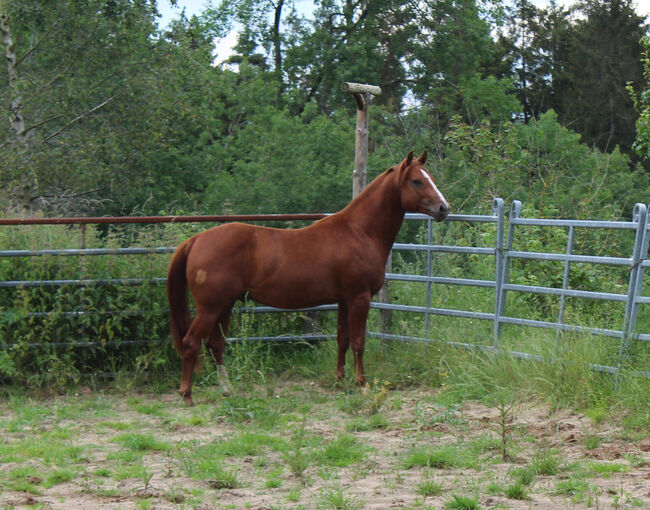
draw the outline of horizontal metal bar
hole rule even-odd
[[[394,250],[425,251],[441,253],[479,254],[482,255],[494,255],[496,251],[495,248],[483,247],[456,246],[436,245],[400,243],[396,243],[392,246]]]
[[[257,214],[223,215],[183,216],[153,216],[131,217],[81,217],[47,218],[0,218],[0,225],[72,225],[95,224],[148,224],[169,223],[232,222],[247,221],[251,222],[262,221],[311,221],[321,219],[329,215],[329,213],[303,213],[299,214]]]
[[[156,285],[162,285],[166,284],[167,278],[152,278],[146,279],[128,278],[122,279],[103,279],[99,280],[87,279],[71,280],[41,280],[19,281],[0,281],[0,288],[7,288],[16,287],[29,288],[45,286],[103,286],[119,284],[119,285],[134,286],[149,284]]]
[[[458,342],[453,342],[436,339],[420,337],[415,337],[403,335],[391,334],[376,332],[369,332],[366,334],[370,337],[386,340],[393,340],[416,343],[441,343],[455,347],[471,349],[476,349],[476,348],[487,351],[492,351],[495,349],[490,345],[473,344]]]
[[[507,251],[506,256],[510,258],[523,259],[530,259],[548,261],[553,261],[583,263],[591,263],[607,265],[624,266],[631,266],[633,262],[632,258],[596,256],[538,252],[514,251]]]
[[[619,221],[595,220],[581,220],[559,219],[522,218],[511,218],[510,223],[514,225],[561,227],[594,228],[620,229],[633,230],[637,228],[637,222]]]
[[[328,304],[330,305],[325,305],[295,309],[287,309],[264,306],[247,306],[236,308],[233,310],[240,313],[263,313],[286,312],[300,312],[323,311],[338,311],[338,305],[334,304]]]
[[[503,284],[503,290],[549,295],[572,297],[591,299],[612,301],[623,302],[627,301],[627,295],[612,293],[571,289],[554,288],[550,287],[536,286],[513,284]]]
[[[563,331],[585,333],[622,339],[623,337],[623,332],[618,330],[614,330],[559,323],[512,317],[502,316],[498,319],[500,323],[513,325],[535,327],[545,329],[558,329]]]
[[[496,223],[498,218],[492,215],[479,215],[457,214],[449,214],[445,221],[460,222],[490,223]],[[428,215],[417,213],[407,213],[404,219],[411,220],[431,220],[432,218]]]
[[[162,345],[171,342],[168,337],[163,339],[154,339],[126,340],[118,342],[78,341],[80,342],[52,342],[21,344],[19,345],[31,348],[53,347],[57,348],[64,347],[97,347],[108,348],[106,347],[118,348],[123,346],[144,345],[158,344]],[[229,337],[225,339],[229,342],[252,341],[278,342],[282,343],[291,342],[309,342],[335,339],[337,335],[325,334],[303,334],[305,335],[282,336],[265,336]],[[14,344],[0,343],[0,350],[5,350],[13,348]]]
[[[483,320],[494,320],[494,313],[475,312],[469,311],[451,309],[435,308],[430,308],[419,306],[389,304],[387,303],[371,302],[371,308],[376,309],[408,312],[417,313],[427,313],[435,315],[458,317]]]
[[[466,279],[446,277],[431,277],[420,275],[413,275],[393,273],[385,273],[386,280],[433,283],[446,285],[469,286],[488,288],[495,288],[496,284],[495,281],[488,280]]]
[[[47,256],[87,256],[110,255],[135,255],[158,254],[165,254],[172,253],[176,247],[165,247],[145,248],[133,247],[131,248],[101,249],[57,249],[35,250],[0,250],[0,257],[24,257]]]

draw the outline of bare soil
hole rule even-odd
[[[539,403],[521,403],[509,410],[504,417],[499,409],[474,402],[449,407],[437,404],[433,392],[420,389],[389,391],[378,412],[386,419],[382,428],[355,432],[350,423],[369,421],[371,414],[357,393],[319,387],[307,382],[283,384],[269,396],[267,388],[246,392],[270,404],[282,403],[274,408],[279,420],[271,427],[258,417],[235,419],[222,404],[227,400],[212,388],[198,391],[195,407],[185,407],[175,394],[138,394],[135,403],[123,396],[102,395],[103,411],[96,411],[97,395],[89,394],[54,398],[40,403],[53,412],[41,421],[20,424],[20,413],[8,403],[1,403],[0,443],[8,445],[60,429],[74,432],[66,441],[84,449],[83,459],[64,466],[75,471],[74,479],[45,488],[40,479],[29,481],[38,489],[32,492],[18,490],[8,481],[17,468],[31,466],[44,472],[62,468],[41,457],[0,462],[0,508],[91,509],[200,509],[223,508],[243,509],[350,508],[382,509],[399,508],[444,508],[456,495],[477,499],[480,508],[543,509],[586,508],[650,508],[650,436],[623,430],[612,416],[597,424],[582,414],[554,409]],[[224,442],[245,432],[261,431],[293,445],[301,424],[307,442],[298,448],[309,460],[301,476],[292,473],[285,453],[269,447],[256,455],[230,455],[224,464],[237,475],[237,488],[222,488],[213,480],[191,477],[186,466],[192,459],[179,453],[197,445]],[[146,477],[115,477],[121,463],[113,455],[126,449],[114,438],[126,432],[151,435],[173,447],[165,451],[147,450],[140,457],[147,473]],[[461,445],[477,454],[471,467],[406,467],[409,452]],[[353,436],[363,448],[362,460],[341,467],[325,463],[312,453],[341,435]],[[549,474],[539,473],[525,489],[525,499],[509,499],[504,490],[515,482],[514,470],[523,469],[542,458],[556,459],[556,469]],[[423,494],[426,481],[437,483],[440,494]],[[67,406],[83,409],[86,401],[88,410],[65,419]],[[579,490],[566,489],[571,481],[583,481]],[[341,404],[360,402],[357,410]],[[503,436],[506,440],[505,459],[503,453]]]

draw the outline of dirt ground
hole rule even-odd
[[[0,508],[33,508],[79,510],[218,508],[248,509],[349,508],[383,509],[400,508],[470,508],[452,505],[461,496],[473,498],[479,508],[544,509],[583,508],[650,508],[650,437],[625,431],[610,419],[594,421],[582,415],[536,403],[521,403],[503,413],[500,409],[473,402],[456,405],[440,405],[428,390],[401,390],[359,398],[358,394],[306,384],[286,384],[269,395],[266,389],[251,390],[246,396],[229,399],[215,394],[215,388],[200,390],[195,399],[199,405],[186,408],[175,394],[139,394],[132,396],[81,394],[27,403],[34,408],[42,407],[42,419],[31,418],[14,403],[1,403]],[[224,465],[238,476],[233,488],[193,474],[187,466],[193,462],[193,447],[223,443],[256,431],[283,441],[279,447],[258,447],[253,452],[225,455]],[[407,464],[410,452],[433,450],[461,445],[473,461],[434,467]],[[82,451],[75,459],[64,461],[41,452],[25,456],[11,446],[56,437]],[[519,500],[505,494],[512,484],[517,472],[544,458],[555,461],[549,473],[538,472]],[[323,446],[341,436],[352,437],[363,453],[357,461],[340,462],[322,456]],[[124,434],[145,434],[171,447],[143,448],[135,458],[119,457],[128,449],[114,438]],[[49,486],[43,482],[48,472],[59,469],[72,470],[71,479]],[[307,459],[303,473],[290,469],[288,457],[298,451]],[[144,476],[116,476],[122,466],[144,465]],[[35,490],[22,490],[12,482],[31,470],[38,473],[26,481]],[[267,423],[255,409],[267,417],[272,405],[273,423]],[[295,438],[298,432],[308,439],[299,444]],[[252,394],[257,407],[247,410]],[[427,482],[438,488],[426,491]],[[504,436],[506,447],[505,461],[502,449]],[[378,414],[382,421],[371,421]]]

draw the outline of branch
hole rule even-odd
[[[58,198],[63,199],[69,199],[76,198],[94,193],[106,189],[106,186],[101,186],[101,187],[81,192],[70,194],[64,193],[60,195],[53,194],[49,194],[31,197],[29,201],[34,201],[40,199]]]
[[[27,133],[32,130],[37,128],[40,127],[45,124],[63,117],[63,115],[62,114],[58,114],[48,119],[38,122],[35,124],[25,129],[25,133]]]
[[[111,101],[120,94],[119,92],[114,95],[110,97],[98,105],[87,111],[81,114],[67,123],[59,129],[53,133],[47,136],[43,141],[47,143],[51,139],[57,136],[66,129],[75,123],[94,113],[100,109]]]
[[[59,24],[60,20],[56,20],[53,24],[46,32],[34,45],[30,47],[31,48],[15,62],[16,68],[34,51],[35,51],[42,42],[47,39],[56,27]]]

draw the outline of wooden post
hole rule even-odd
[[[373,97],[381,94],[381,88],[373,85],[345,82],[342,86],[342,91],[352,93],[357,107],[357,116],[355,146],[355,159],[353,175],[353,199],[357,196],[366,185],[367,165],[369,125],[369,105]]]
[[[357,115],[355,145],[355,159],[353,175],[353,200],[362,191],[366,184],[369,126],[369,106],[373,97],[381,94],[381,88],[373,85],[345,82],[342,86],[342,91],[352,93],[357,107]],[[391,330],[392,315],[389,310],[380,310],[381,331],[385,333]],[[379,301],[387,304],[390,300],[389,286],[385,283],[379,293]],[[389,254],[386,266],[386,272],[390,272],[393,254]]]

